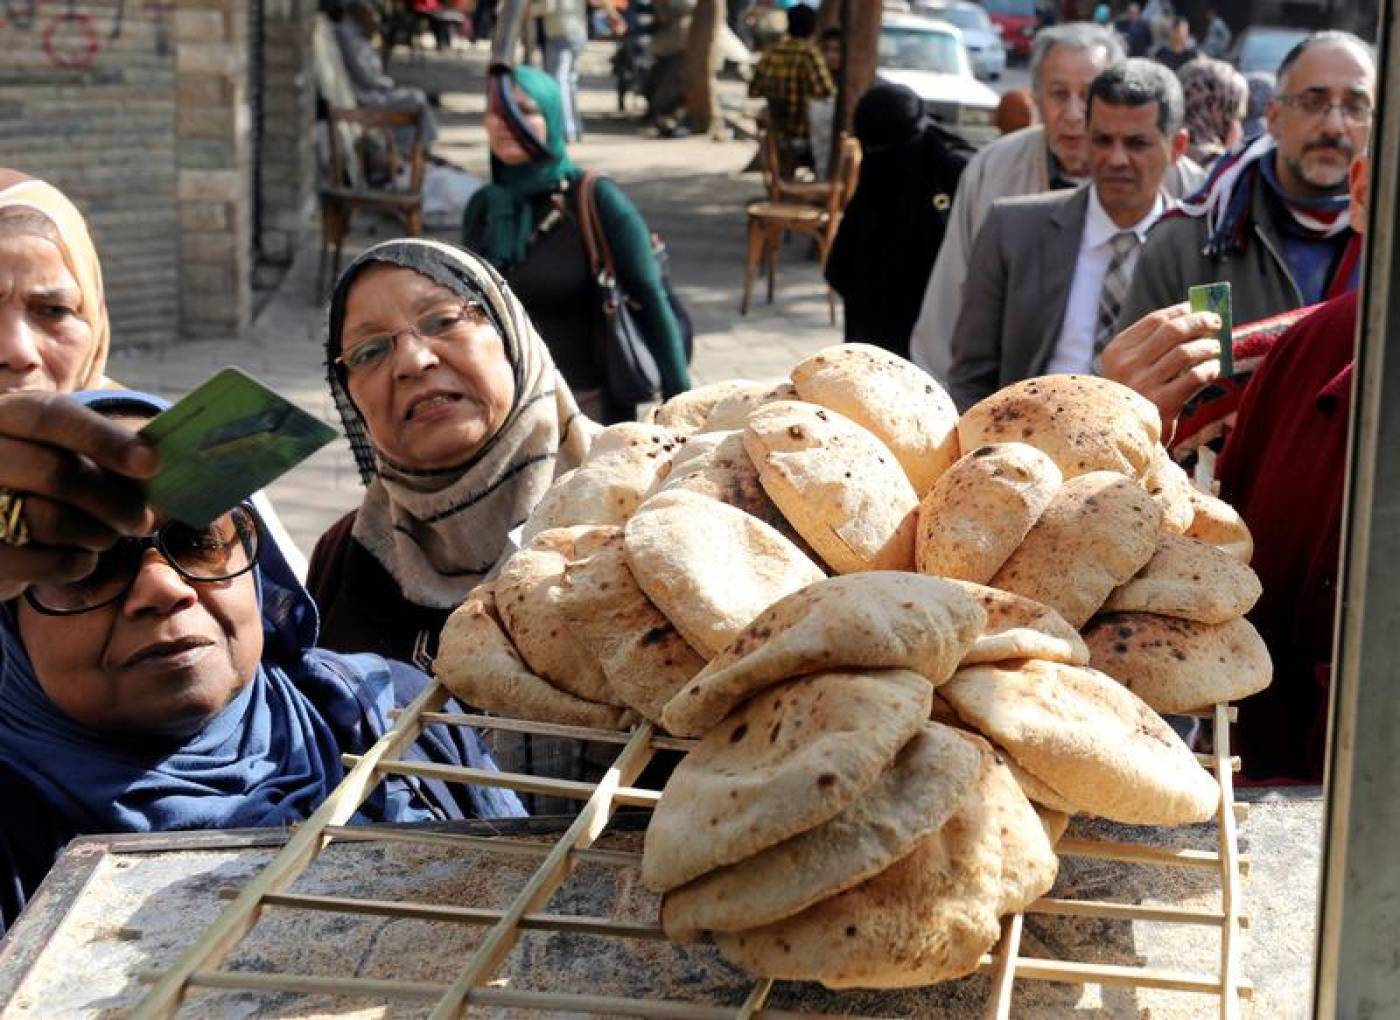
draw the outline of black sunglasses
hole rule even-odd
[[[96,568],[86,577],[75,582],[34,584],[25,591],[25,600],[39,613],[56,616],[80,615],[116,603],[127,595],[142,567],[147,549],[154,548],[183,579],[199,584],[231,580],[253,569],[259,553],[261,536],[257,521],[249,505],[241,504],[203,528],[194,528],[177,521],[168,521],[150,535],[140,538],[123,538],[99,556]]]

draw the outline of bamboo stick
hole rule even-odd
[[[992,989],[985,1015],[991,1020],[1009,1020],[1016,976],[1016,964],[1019,952],[1024,918],[1023,913],[1015,913],[1004,920],[1002,936],[994,952],[994,962],[992,970]]]
[[[133,1020],[154,1020],[176,1014],[188,979],[195,971],[218,965],[256,923],[262,897],[269,892],[279,892],[291,884],[325,844],[324,828],[347,822],[378,783],[377,767],[386,759],[400,754],[415,742],[420,731],[417,715],[428,708],[440,708],[448,696],[446,690],[435,681],[411,704],[403,717],[365,753],[321,806],[307,819],[278,854],[243,890],[143,998],[132,1014]]]
[[[1056,852],[1062,856],[1069,856],[1113,860],[1129,863],[1216,870],[1221,856],[1215,852],[1118,842],[1062,838],[1055,846]],[[1248,856],[1239,853],[1237,860],[1241,873],[1248,872]]]
[[[514,791],[548,795],[583,801],[590,800],[595,788],[593,784],[575,781],[426,762],[388,761],[379,764],[378,769],[383,774],[411,776],[510,789]],[[629,806],[654,807],[661,797],[660,792],[625,786],[618,788],[613,798],[617,803]],[[357,764],[361,758],[355,755],[343,755],[342,759],[348,767]]]
[[[1142,905],[1103,901],[1045,897],[1035,901],[1024,909],[1026,914],[1132,920],[1160,923],[1174,923],[1218,927],[1225,923],[1225,916],[1222,912],[1200,911],[1168,905]]]
[[[509,837],[484,837],[416,829],[388,829],[376,827],[351,827],[331,826],[326,828],[326,835],[334,841],[413,843],[423,845],[438,845],[469,850],[477,850],[506,855],[538,858],[547,856],[553,846],[553,842],[521,842]],[[640,863],[641,853],[627,851],[590,849],[579,849],[572,852],[572,859],[578,861],[619,866],[632,866]]]
[[[1229,726],[1223,706],[1217,706],[1214,741],[1221,795],[1218,829],[1221,862],[1222,908],[1225,918],[1221,936],[1220,1020],[1240,1020],[1240,1007],[1236,986],[1240,969],[1238,927],[1238,914],[1240,902],[1238,847],[1231,772],[1223,766],[1229,756]]]
[[[425,725],[438,724],[453,725],[576,739],[593,742],[624,745],[630,737],[630,732],[606,730],[475,714],[436,712],[424,714],[423,719]],[[652,748],[688,751],[694,747],[696,740],[656,735],[652,739]]]
[[[197,971],[189,977],[190,986],[211,989],[382,999],[415,1002],[435,1001],[448,991],[447,985],[417,981],[353,978],[299,974],[282,974],[245,971]],[[470,988],[467,1000],[473,1005],[596,1015],[626,1015],[661,1020],[734,1020],[733,1008],[669,1001],[491,987]],[[775,1010],[761,1010],[751,1015],[756,1020],[812,1020],[811,1015]],[[842,1020],[883,1020],[877,1017],[849,1017]]]
[[[636,778],[651,758],[649,743],[653,733],[652,724],[646,722],[638,728],[588,800],[578,816],[518,895],[448,991],[433,1008],[428,1020],[454,1020],[462,1011],[470,993],[489,979],[518,938],[518,922],[524,914],[537,912],[563,882],[567,873],[568,855],[573,849],[590,845],[602,832],[610,816],[615,792]]]
[[[1171,991],[1200,993],[1220,996],[1219,980],[1216,976],[1131,966],[1052,960],[1020,956],[1014,961],[1017,977],[1021,979],[1064,983],[1095,984],[1103,986],[1148,988]],[[983,954],[977,973],[992,973],[996,962],[990,954]],[[1237,986],[1239,997],[1252,998],[1253,986],[1242,980]]]
[[[1199,764],[1208,770],[1214,772],[1223,765],[1221,757],[1214,754],[1196,753],[1196,758]],[[1223,760],[1228,762],[1229,772],[1238,773],[1242,768],[1242,763],[1239,757],[1230,757],[1226,756]]]
[[[773,986],[772,979],[764,978],[759,980],[736,1014],[734,1020],[747,1020],[762,1015],[762,1008]]]

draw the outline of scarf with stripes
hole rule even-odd
[[[1203,256],[1217,259],[1246,251],[1253,200],[1265,163],[1273,158],[1276,148],[1275,140],[1266,133],[1244,144],[1219,159],[1202,187],[1194,194],[1184,199],[1163,219],[1183,216],[1207,219],[1208,234]],[[1322,239],[1336,236],[1350,228],[1349,198],[1346,194],[1308,201],[1291,198],[1276,189],[1275,193],[1303,236]]]
[[[327,376],[367,490],[351,533],[398,582],[406,599],[429,608],[454,608],[515,549],[509,533],[522,524],[558,475],[577,466],[586,453],[595,427],[579,410],[572,394],[517,298],[490,264],[454,247],[431,240],[402,239],[375,245],[352,263],[337,283],[330,305],[327,351]],[[483,302],[502,337],[514,374],[515,402],[498,431],[460,466],[432,471],[413,470],[393,463],[375,447],[363,419],[348,393],[343,368],[337,364],[348,293],[359,272],[378,262],[411,269],[460,295]]]

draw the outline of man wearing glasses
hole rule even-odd
[[[1268,132],[1220,159],[1205,187],[1157,225],[1146,241],[1118,319],[1118,334],[1102,354],[1103,373],[1129,385],[1159,405],[1165,422],[1173,420],[1183,401],[1220,374],[1215,342],[1209,338],[1214,318],[1192,313],[1184,303],[1190,286],[1223,280],[1232,283],[1234,322],[1247,323],[1324,301],[1356,289],[1361,250],[1361,235],[1352,228],[1348,206],[1348,169],[1353,159],[1366,150],[1373,113],[1376,68],[1370,48],[1359,38],[1337,30],[1311,34],[1286,56],[1278,71],[1278,92],[1268,108]]]

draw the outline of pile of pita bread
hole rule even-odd
[[[998,937],[1000,920],[1048,892],[1058,868],[1052,845],[1075,812],[1141,825],[1197,824],[1217,814],[1220,787],[1162,717],[1245,697],[1270,683],[1270,658],[1244,615],[1260,595],[1246,525],[1225,503],[1196,489],[1162,447],[1157,409],[1125,387],[1091,376],[1048,376],[1012,385],[958,416],[948,396],[919,368],[878,348],[844,343],[804,359],[785,380],[716,383],[665,402],[650,421],[604,429],[582,466],[560,478],[524,527],[524,546],[447,621],[437,660],[438,677],[462,700],[486,711],[549,722],[624,729],[644,718],[697,743],[668,781],[647,833],[642,880],[663,896],[662,924],[677,941],[708,933],[727,956],[759,976],[818,980],[834,988],[921,985],[970,973]]]

